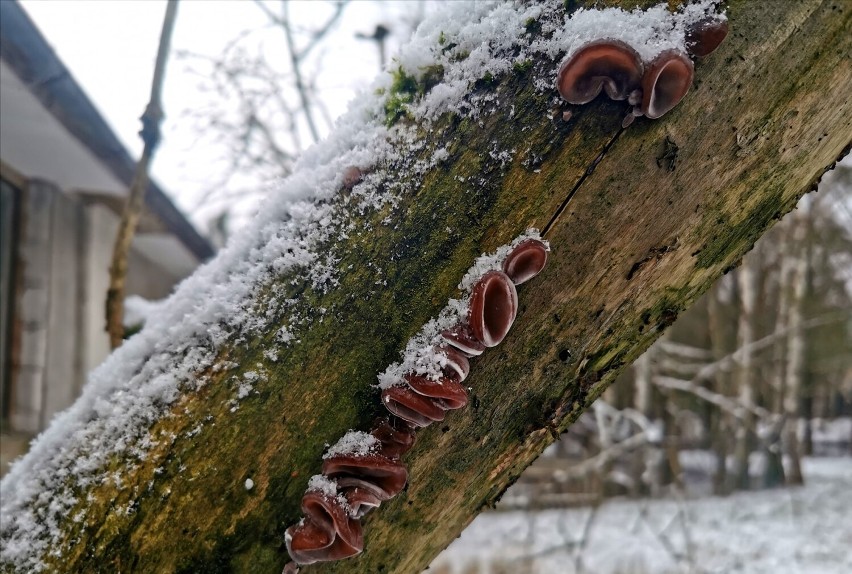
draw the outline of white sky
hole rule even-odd
[[[134,157],[141,152],[142,145],[137,133],[140,127],[138,119],[147,104],[159,37],[166,4],[164,0],[21,0],[22,5],[78,82]],[[190,217],[202,231],[206,220],[217,211],[196,207],[201,193],[213,184],[210,166],[220,161],[224,150],[196,133],[182,113],[200,105],[206,96],[198,91],[199,78],[190,72],[186,61],[172,57],[167,68],[163,96],[166,118],[163,127],[163,140],[154,159],[152,175]],[[379,2],[355,1],[348,5],[325,50],[323,58],[324,66],[317,81],[322,88],[324,102],[332,118],[341,114],[358,90],[367,87],[379,71],[378,55],[375,43],[354,38],[356,32],[372,33],[377,23],[391,24],[398,36],[407,36],[411,28],[405,22],[417,19],[424,9],[422,2]],[[214,56],[243,30],[263,28],[269,21],[253,3],[247,0],[181,0],[171,46],[173,55],[182,50]],[[323,21],[330,11],[326,3],[314,1],[291,2],[291,15],[294,22]],[[283,34],[275,30],[266,32],[267,47],[275,51],[274,41],[283,42]],[[255,203],[251,202],[239,205],[237,211],[244,216]],[[388,42],[392,50],[403,38],[391,37]],[[270,8],[277,13],[281,3],[269,2]],[[320,130],[326,132],[326,126],[320,121]],[[255,182],[258,188],[269,182]]]

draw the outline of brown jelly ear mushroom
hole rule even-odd
[[[356,519],[350,516],[337,497],[330,497],[318,491],[307,491],[302,500],[302,508],[305,518],[298,524],[288,529],[285,538],[288,551],[294,562],[301,565],[322,561],[338,560],[360,553],[363,549],[363,537],[361,523]]]
[[[517,293],[513,282],[506,274],[500,271],[489,271],[482,276],[475,285],[472,291],[469,313],[469,322],[472,333],[485,347],[493,347],[499,344],[505,338],[514,321],[517,311]]]
[[[435,422],[444,420],[445,410],[429,398],[416,392],[407,386],[395,386],[384,389],[381,395],[383,404],[389,412],[416,427],[425,427]]]
[[[463,382],[468,376],[470,369],[470,365],[467,357],[461,350],[449,345],[440,345],[439,350],[446,358],[446,363],[443,368],[445,374],[448,378],[453,379],[459,382]]]
[[[465,407],[468,400],[467,394],[463,386],[455,380],[448,378],[441,377],[440,381],[434,381],[426,377],[412,374],[406,374],[405,379],[411,389],[417,393],[426,397],[433,399],[438,406],[444,410],[453,410]]]
[[[380,506],[381,500],[373,493],[365,489],[358,487],[343,488],[344,494],[351,510],[351,515],[355,518],[361,518],[372,510]]]
[[[714,51],[724,40],[728,34],[729,28],[727,19],[715,16],[707,16],[688,26],[685,35],[685,41],[687,50],[690,55],[694,57],[703,57],[708,55]]]
[[[358,455],[354,454],[339,454],[324,460],[322,467],[323,474],[335,480],[340,487],[354,487],[364,489],[382,501],[389,500],[404,488],[407,481],[407,471],[404,465],[398,460],[375,454]]]
[[[371,433],[381,444],[380,454],[392,458],[399,458],[414,446],[415,440],[414,429],[405,421],[396,417],[378,419]]]
[[[665,50],[655,57],[647,67],[642,82],[642,95],[641,113],[651,119],[659,118],[676,106],[687,93],[692,83],[694,68],[691,60],[684,53],[674,50]]]
[[[507,256],[504,261],[502,268],[515,285],[521,284],[534,277],[542,271],[546,264],[547,260],[547,248],[543,242],[535,239],[527,239],[518,244]]]
[[[602,90],[613,100],[626,100],[632,91],[639,87],[643,73],[643,65],[637,52],[625,43],[615,39],[606,39],[592,42],[582,47],[567,61],[560,66],[557,77],[557,88],[561,96],[571,104],[584,104],[593,100]]]
[[[485,349],[485,347],[474,335],[468,323],[462,323],[442,332],[442,338],[450,345],[462,352],[468,357],[474,357],[482,354]]]

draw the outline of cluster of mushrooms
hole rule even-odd
[[[285,567],[284,573],[296,573],[300,565],[343,559],[360,553],[363,548],[363,534],[360,519],[368,512],[396,495],[405,487],[408,477],[407,471],[400,459],[414,445],[416,429],[444,419],[446,411],[464,407],[468,401],[467,391],[462,384],[470,371],[469,359],[502,342],[514,322],[517,311],[517,286],[539,274],[546,264],[548,248],[542,241],[530,238],[522,241],[506,255],[499,270],[486,271],[472,287],[467,315],[463,321],[441,333],[442,342],[435,351],[442,357],[441,375],[434,378],[407,372],[397,384],[382,390],[382,402],[391,415],[377,421],[370,433],[373,447],[367,452],[328,452],[323,460],[322,475],[334,483],[337,492],[333,496],[323,490],[309,489],[303,497],[301,507],[305,517],[286,531],[287,549],[293,561]]]
[[[707,16],[689,26],[686,32],[685,42],[687,53],[671,49],[662,51],[649,62],[643,62],[636,50],[620,40],[612,39],[600,39],[584,45],[570,58],[560,66],[557,76],[557,89],[562,98],[572,104],[585,104],[596,98],[602,91],[611,99],[620,101],[627,100],[632,109],[623,120],[622,126],[626,128],[637,117],[643,116],[653,119],[660,117],[675,107],[687,93],[692,83],[694,72],[692,58],[703,57],[715,50],[725,38],[728,32],[728,21],[722,16]]]

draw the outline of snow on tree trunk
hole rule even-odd
[[[323,450],[350,429],[366,430],[380,410],[375,376],[399,358],[409,338],[459,293],[457,284],[476,257],[508,242],[531,226],[542,229],[553,247],[547,269],[533,283],[519,287],[519,315],[505,342],[476,359],[470,378],[471,404],[418,434],[417,445],[404,459],[410,469],[408,489],[365,519],[366,551],[356,559],[310,567],[311,572],[419,572],[484,508],[492,506],[512,482],[679,314],[750,249],[756,239],[806,193],[850,144],[850,4],[819,0],[773,3],[734,1],[729,5],[732,33],[718,51],[697,64],[693,88],[681,104],[658,121],[639,118],[626,131],[620,127],[628,105],[601,99],[582,107],[559,104],[552,86],[563,55],[605,32],[654,38],[652,22],[674,35],[664,7],[639,16],[646,25],[612,25],[618,14],[565,20],[565,2],[448,5],[449,15],[428,20],[373,92],[359,100],[328,140],[306,152],[294,172],[264,204],[255,222],[180,287],[147,324],[93,373],[81,399],[43,434],[2,482],[1,562],[3,571],[279,572],[286,559],[283,531],[300,517],[299,503],[310,476],[319,471]],[[652,55],[666,41],[639,46]]]

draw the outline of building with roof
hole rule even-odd
[[[133,177],[135,162],[19,4],[5,0],[0,3],[0,422],[3,441],[0,450],[0,472],[4,471],[10,458],[22,453],[30,438],[42,430],[56,413],[70,405],[77,396],[88,372],[109,354],[109,340],[105,328],[105,304],[112,251],[121,211]],[[160,299],[214,252],[209,242],[197,232],[153,180],[146,189],[144,210],[130,254],[127,294]]]

